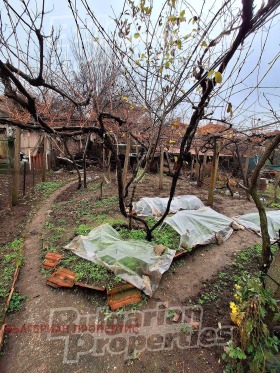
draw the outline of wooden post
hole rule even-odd
[[[50,165],[50,169],[56,169],[56,153],[55,153],[52,139],[50,137],[50,150],[51,154],[50,159],[51,160]]]
[[[125,188],[127,177],[128,170],[129,158],[130,150],[131,140],[129,135],[127,138],[127,142],[126,149],[124,165],[123,174],[123,184],[124,188]]]
[[[102,176],[100,184],[100,194],[99,199],[102,200],[103,196],[103,185],[105,181],[105,159],[106,155],[105,148],[105,134],[103,134],[102,147]]]
[[[110,149],[108,152],[108,168],[107,173],[108,171],[107,176],[108,179],[110,183],[111,181],[111,162],[112,152]]]
[[[245,186],[247,187],[249,186],[248,183],[248,174],[250,159],[250,152],[247,152],[247,156],[245,160],[244,173],[245,178],[246,182]]]
[[[82,180],[80,172],[77,164],[73,156],[68,147],[67,142],[67,138],[64,138],[64,145],[66,152],[70,158],[76,170],[78,178],[78,184],[77,189],[79,190],[81,188],[82,184]]]
[[[24,165],[23,180],[23,196],[25,196],[26,190],[26,163],[28,162],[24,161]]]
[[[200,186],[200,169],[201,169],[199,161],[199,152],[197,153],[196,151],[195,160],[195,173],[197,184],[197,186]]]
[[[32,170],[31,159],[31,152],[29,147],[28,151],[28,155],[29,169]]]
[[[247,156],[245,160],[245,164],[243,168],[243,164],[239,149],[238,144],[236,144],[236,152],[239,163],[240,168],[241,170],[244,186],[248,188],[249,187],[248,178],[248,173],[250,157],[250,146],[248,147]],[[247,198],[250,202],[250,194],[247,189],[246,194]]]
[[[209,190],[208,199],[208,203],[207,201],[208,206],[212,207],[213,206],[214,198],[214,192],[216,181],[218,167],[219,161],[220,144],[215,137],[214,142],[214,150],[212,168],[211,173],[211,177]]]
[[[83,179],[84,184],[84,188],[87,188],[87,178],[86,165],[87,167],[86,162],[86,156],[89,143],[90,137],[90,135],[88,135],[87,138],[84,150],[83,157],[83,175],[84,181]]]
[[[13,176],[12,197],[12,205],[14,206],[18,204],[19,198],[19,192],[20,172],[20,148],[21,136],[21,132],[20,128],[17,127],[15,130],[14,152],[13,171]]]
[[[46,181],[46,177],[47,161],[47,144],[48,138],[47,140],[47,135],[44,135],[43,151],[42,168],[42,182],[44,182]]]
[[[207,162],[207,153],[204,153],[203,160],[203,162],[201,172],[201,177],[200,182],[201,180],[201,185],[203,185],[205,173],[205,169]]]
[[[192,155],[191,162],[191,170],[190,179],[192,180],[193,179],[194,169],[194,158]]]
[[[105,160],[106,156],[105,145],[105,141],[103,136],[102,147],[102,167],[103,177],[104,179],[105,171]]]
[[[12,138],[8,140],[8,156],[9,166],[12,170],[14,162],[15,147],[14,138]]]
[[[163,188],[163,173],[164,157],[164,153],[163,146],[161,146],[160,149],[160,162],[159,179],[159,190],[162,190]]]
[[[32,181],[33,191],[34,193],[35,181],[35,158],[34,156],[30,159],[32,159]]]
[[[171,169],[170,159],[169,158],[168,151],[165,152],[165,153],[168,166],[169,170],[169,173],[172,174],[173,173]]]

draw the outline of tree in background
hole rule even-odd
[[[24,0],[16,7],[4,0],[5,18],[1,18],[1,33],[0,76],[5,95],[15,101],[31,115],[34,124],[54,136],[66,137],[85,132],[94,132],[104,140],[104,144],[116,157],[119,203],[121,213],[126,217],[141,220],[147,230],[147,238],[151,239],[153,230],[160,225],[168,213],[183,163],[189,151],[199,123],[206,118],[218,117],[223,120],[238,118],[244,111],[246,101],[250,94],[260,87],[259,69],[265,49],[268,32],[272,26],[279,2],[275,0],[269,0],[259,6],[252,0],[212,2],[199,2],[194,6],[189,0],[164,0],[160,7],[151,0],[125,0],[120,15],[114,17],[115,28],[106,31],[87,0],[68,1],[76,27],[77,38],[75,47],[64,55],[60,45],[60,33],[53,29],[49,36],[43,24],[47,13],[44,1],[36,3],[38,11],[34,13],[29,10],[28,3]],[[124,199],[129,196],[129,187],[133,198],[134,190],[148,168],[159,144],[164,126],[183,111],[188,114],[189,124],[182,135],[176,171],[173,176],[167,210],[160,220],[151,228],[140,218],[127,213]],[[149,135],[144,167],[140,175],[135,167],[132,180],[124,187],[121,163],[115,146],[116,140],[110,129],[111,120],[122,127],[125,121],[120,115],[121,102],[132,111],[134,107],[141,108],[145,114]],[[47,95],[54,95],[56,100],[75,112],[79,112],[89,126],[81,128],[75,133],[67,131],[57,133],[40,113],[39,105]],[[253,65],[248,63],[255,39],[260,33],[265,37]],[[255,83],[249,87],[244,100],[240,86],[253,74],[258,75]],[[97,64],[93,58],[102,52],[105,59],[110,60],[109,73],[106,64]],[[231,98],[239,92],[241,97],[240,102],[234,107]],[[105,70],[108,78],[101,85],[97,78]],[[264,77],[276,62],[278,56],[275,52],[275,57],[265,71]],[[89,120],[94,114],[97,121],[94,125]],[[21,42],[24,32],[26,43]],[[89,26],[89,22],[94,25],[95,31]]]

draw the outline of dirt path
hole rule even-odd
[[[41,271],[40,247],[41,231],[44,224],[48,217],[48,212],[58,196],[69,187],[69,184],[58,190],[44,202],[37,214],[30,223],[25,243],[25,262],[21,270],[16,287],[27,299],[21,311],[9,316],[7,322],[11,327],[12,332],[9,336],[4,355],[0,360],[0,373],[16,373],[93,372],[154,372],[188,372],[193,373],[197,371],[208,373],[221,371],[218,365],[217,358],[210,349],[162,351],[143,351],[139,357],[131,362],[122,355],[109,353],[105,354],[91,352],[96,340],[83,333],[68,338],[69,331],[62,330],[49,334],[45,329],[54,319],[57,325],[71,323],[78,319],[80,324],[89,315],[95,314],[93,299],[97,296],[105,301],[105,295],[93,291],[79,290],[54,290],[45,284],[46,280]],[[220,246],[215,245],[202,248],[184,258],[184,265],[178,266],[164,275],[155,296],[143,308],[152,309],[160,302],[166,302],[170,305],[179,306],[186,304],[188,298],[197,294],[201,288],[202,284],[218,273],[219,270],[231,261],[235,252],[240,250],[255,242],[259,242],[259,238],[248,231],[239,231],[234,233],[230,239]],[[51,319],[52,311],[56,318]],[[213,320],[214,325],[216,328],[217,320]]]
[[[60,188],[51,195],[48,199],[44,201],[33,219],[26,228],[25,233],[24,253],[25,257],[24,264],[20,271],[19,277],[15,288],[23,295],[28,296],[22,311],[10,316],[6,320],[7,324],[21,327],[27,325],[43,324],[48,322],[48,314],[44,314],[44,310],[50,310],[50,308],[55,306],[60,295],[45,285],[45,279],[41,272],[42,261],[39,256],[40,255],[41,239],[40,235],[43,227],[48,217],[48,212],[57,197],[71,186],[77,182],[75,180]],[[40,361],[45,359],[45,353],[43,359],[34,353],[38,348],[37,343],[41,336],[34,333],[30,334],[25,332],[18,334],[11,334],[9,338],[7,350],[0,361],[0,372],[24,372],[29,370],[30,363],[34,367],[31,371],[38,372],[37,368]],[[35,361],[31,361],[30,357],[31,353],[34,357]],[[44,372],[44,366],[40,371]]]

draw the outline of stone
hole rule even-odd
[[[216,233],[216,238],[218,245],[222,245],[220,244],[224,243],[224,239],[220,233]]]
[[[231,223],[231,227],[235,230],[243,230],[244,232],[245,228],[245,227],[241,225],[234,221]]]
[[[165,250],[165,246],[161,244],[157,245],[154,246],[154,251],[157,256],[161,256],[164,252]]]

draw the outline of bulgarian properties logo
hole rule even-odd
[[[232,337],[233,326],[202,327],[203,311],[201,306],[179,307],[170,307],[165,303],[158,303],[155,308],[136,311],[109,312],[108,309],[98,308],[94,314],[82,314],[75,307],[51,309],[49,324],[44,330],[49,341],[58,340],[64,340],[63,362],[67,364],[79,362],[80,357],[85,355],[100,356],[107,354],[116,355],[124,354],[124,358],[130,358],[131,353],[138,354],[145,350],[152,351],[172,350],[176,347],[180,349],[187,349],[199,347],[225,346]]]

